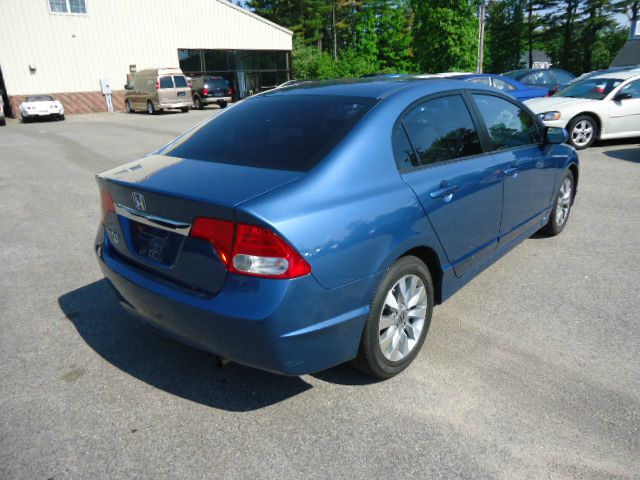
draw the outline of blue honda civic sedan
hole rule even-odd
[[[539,230],[555,236],[566,226],[578,184],[578,158],[574,149],[562,143],[566,136],[562,129],[547,128],[520,102],[491,88],[453,80],[420,80],[400,78],[303,84],[274,90],[245,100],[191,130],[154,154],[98,175],[103,213],[94,247],[102,269],[125,309],[177,340],[250,366],[282,374],[296,375],[320,370],[349,361],[375,377],[389,378],[412,363],[424,343],[435,307],[515,246]]]

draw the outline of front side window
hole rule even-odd
[[[173,84],[172,77],[168,76],[166,76],[160,78],[160,88],[162,89],[169,88],[173,88]]]
[[[474,99],[486,126],[495,148],[502,149],[514,148],[526,145],[537,144],[541,142],[541,136],[537,122],[527,111],[504,99],[489,95],[473,94]]]
[[[440,162],[474,155],[482,153],[482,149],[477,131],[464,101],[460,95],[443,96],[424,102],[408,113],[402,122],[417,153],[416,161],[419,167]]]
[[[53,13],[61,13],[82,14],[87,14],[86,1],[84,0],[49,0],[50,11]]]
[[[166,155],[228,164],[295,171],[307,171],[317,164],[356,124],[375,103],[374,98],[310,95],[263,95],[237,104],[221,115],[204,124],[167,151]]]
[[[626,93],[631,95],[631,98],[640,98],[640,80],[635,80],[637,81],[632,82],[624,87],[620,90],[620,93]]]

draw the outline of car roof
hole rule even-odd
[[[611,71],[600,73],[596,75],[589,77],[590,80],[605,78],[616,78],[622,80],[626,80],[633,77],[640,76],[640,68],[636,69],[617,71]]]
[[[433,78],[400,77],[387,79],[375,78],[331,80],[327,81],[315,81],[274,89],[260,95],[266,96],[277,95],[321,95],[355,97],[365,97],[375,99],[383,99],[396,92],[410,90],[421,90],[426,95],[452,89],[465,89],[477,88],[476,84],[464,84],[457,80],[444,78]]]

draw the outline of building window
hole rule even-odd
[[[86,0],[49,0],[49,4],[51,13],[81,14],[87,14]]]

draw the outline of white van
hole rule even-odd
[[[167,109],[179,109],[186,113],[192,105],[192,94],[186,78],[182,71],[177,68],[159,68],[138,71],[134,74],[131,82],[125,86],[125,96],[126,108],[129,113],[141,110],[151,114]]]

